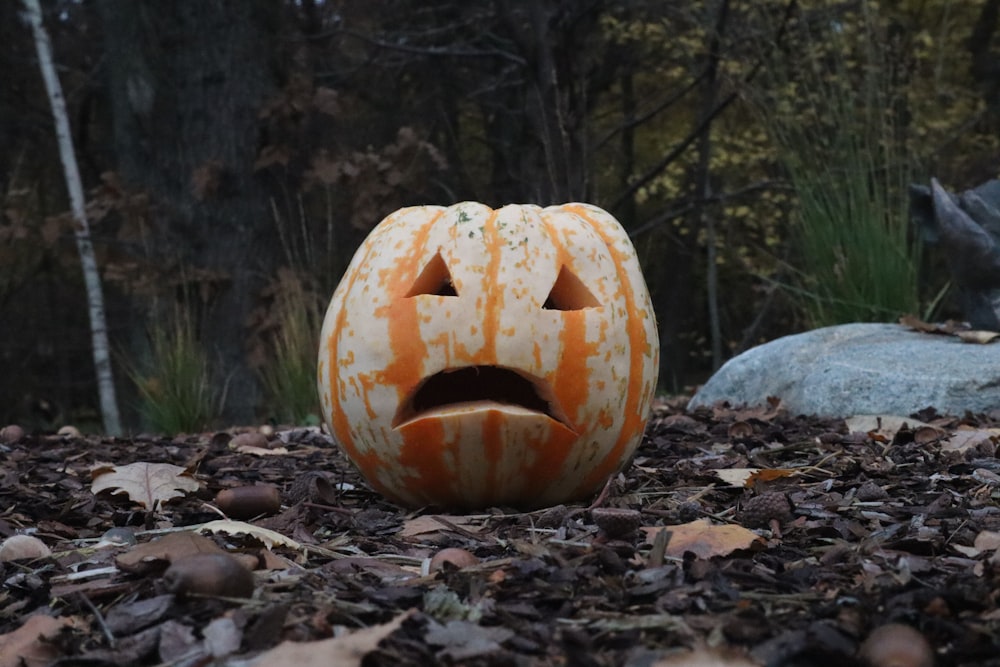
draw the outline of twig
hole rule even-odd
[[[116,648],[116,639],[99,609],[90,601],[88,597],[81,592],[75,593],[79,599],[90,609],[108,642],[109,647],[113,649]]]

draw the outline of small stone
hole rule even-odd
[[[81,438],[82,436],[81,432],[73,425],[65,425],[57,431],[57,435],[61,437],[66,439],[73,438]]]
[[[47,557],[51,555],[51,551],[44,542],[34,536],[15,534],[5,539],[0,545],[0,562],[34,559]]]
[[[869,502],[883,500],[890,496],[881,486],[870,480],[862,484],[857,490],[855,496],[860,502]]]
[[[131,546],[137,543],[134,530],[128,527],[113,527],[105,532],[95,546],[101,548],[111,546]]]
[[[772,521],[784,522],[791,517],[792,505],[790,499],[782,492],[764,492],[747,500],[744,504],[740,513],[740,519],[745,525],[753,527],[766,526]]]
[[[932,667],[934,663],[934,652],[925,637],[912,627],[897,623],[891,623],[875,629],[861,645],[859,655],[869,667]]]
[[[688,500],[680,504],[677,509],[678,518],[682,522],[689,522],[698,519],[703,515],[704,509],[701,503],[695,500]]]
[[[620,538],[632,534],[641,524],[641,513],[635,510],[623,508],[594,508],[591,512],[591,516],[598,528],[609,538]]]
[[[9,444],[15,444],[25,437],[25,432],[23,428],[16,424],[11,424],[0,429],[0,443]]]

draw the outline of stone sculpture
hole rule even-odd
[[[1000,180],[991,180],[971,190],[956,194],[946,192],[934,178],[930,186],[910,185],[911,219],[920,231],[925,242],[939,246],[944,252],[957,290],[964,315],[974,329],[1000,330]]]

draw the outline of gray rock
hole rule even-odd
[[[931,406],[940,413],[961,416],[967,411],[981,414],[1000,408],[1000,343],[984,344],[965,343],[955,337],[917,332],[895,324],[856,323],[823,328],[774,340],[738,355],[721,367],[688,403],[689,410],[725,401],[732,406],[763,406],[769,396],[779,397],[789,413],[842,418],[862,414],[888,414],[906,416]]]

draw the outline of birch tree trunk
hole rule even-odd
[[[27,19],[32,29],[40,67],[53,114],[58,144],[75,224],[75,236],[86,288],[92,339],[92,344],[104,429],[107,434],[116,436],[122,433],[112,371],[102,288],[86,215],[83,189],[73,147],[67,111],[60,83],[53,64],[51,44],[42,20],[42,12],[38,0],[23,0]]]

